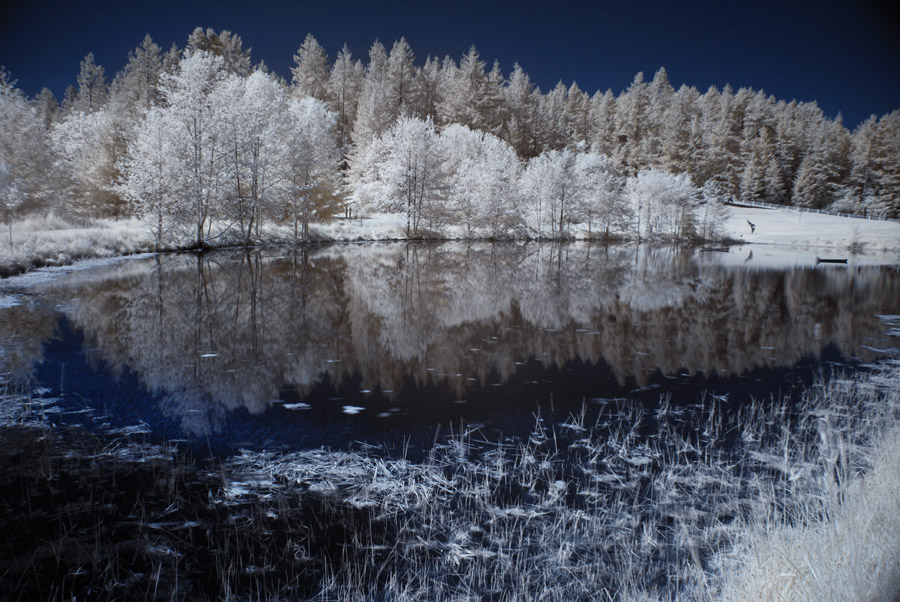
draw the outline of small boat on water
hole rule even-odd
[[[826,263],[843,264],[847,264],[848,261],[847,258],[824,258],[816,257],[816,263]]]
[[[702,247],[698,250],[701,252],[729,252],[729,247]]]

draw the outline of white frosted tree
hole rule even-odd
[[[220,203],[223,216],[238,228],[243,241],[250,242],[254,234],[258,237],[264,215],[269,214],[274,204],[270,191],[277,179],[276,166],[283,158],[277,147],[277,129],[285,117],[285,103],[283,90],[275,79],[258,70],[247,77],[231,75],[219,82],[211,94],[211,102],[217,109],[218,142],[221,146],[223,180],[229,184],[222,186]]]
[[[702,144],[700,126],[700,94],[695,88],[683,86],[671,96],[663,114],[660,129],[660,140],[658,162],[661,168],[671,173],[689,173],[699,179],[698,166]]]
[[[384,137],[385,157],[380,169],[386,189],[392,198],[397,200],[405,213],[407,222],[407,236],[418,236],[423,225],[433,229],[442,226],[446,219],[446,211],[443,205],[445,186],[441,141],[430,118],[424,121],[414,118],[400,118]]]
[[[161,49],[152,39],[148,33],[138,47],[129,52],[129,59],[122,71],[117,74],[111,86],[111,94],[119,99],[125,108],[132,113],[139,111],[147,111],[160,101],[159,86],[160,77],[163,72],[163,54]]]
[[[877,123],[868,156],[867,169],[871,182],[867,193],[872,199],[872,209],[877,213],[896,218],[900,216],[900,110],[896,110],[881,117]]]
[[[541,150],[559,150],[567,146],[569,140],[567,134],[569,117],[568,112],[569,106],[567,98],[568,91],[564,84],[560,81],[547,95],[541,96],[538,103],[536,131]]]
[[[179,144],[175,138],[177,129],[170,113],[160,107],[152,107],[135,133],[122,166],[124,177],[118,189],[123,197],[131,204],[133,212],[142,218],[154,238],[157,249],[179,241],[184,234],[190,235],[190,230],[184,228],[191,216],[184,213],[185,205],[174,201],[180,193],[178,186],[185,176],[178,172],[183,166],[172,152]]]
[[[536,124],[537,97],[540,93],[535,91],[534,85],[518,63],[516,63],[511,74],[507,85],[503,92],[507,113],[503,135],[504,139],[514,148],[519,156],[525,158],[536,156],[539,152],[535,128]]]
[[[696,212],[696,237],[702,241],[711,241],[720,238],[723,224],[730,215],[730,207],[724,202],[726,197],[719,191],[716,182],[709,180],[700,189],[700,203]]]
[[[228,30],[223,30],[217,34],[212,28],[204,29],[198,26],[188,38],[188,42],[184,52],[186,56],[199,52],[205,53],[211,56],[221,58],[219,68],[230,74],[245,76],[251,72],[251,64],[250,49],[244,50],[240,36]]]
[[[312,34],[308,34],[294,56],[295,66],[291,68],[293,93],[299,97],[312,97],[322,101],[329,101],[329,71],[328,58],[324,49]]]
[[[587,223],[587,234],[590,239],[595,235],[594,228],[595,224],[603,228],[603,237],[609,239],[613,229],[620,231],[625,230],[629,223],[631,214],[623,193],[624,180],[616,173],[614,162],[608,157],[592,153],[581,153],[576,155],[572,175],[574,179],[574,191],[576,210],[579,221]]]
[[[702,113],[701,119],[702,149],[698,158],[699,169],[696,175],[699,181],[714,180],[719,190],[730,197],[739,196],[741,167],[740,146],[740,132],[734,120],[734,94],[730,87],[726,86],[722,93],[712,87],[701,97]]]
[[[390,102],[390,94],[387,76],[387,55],[383,45],[376,41],[370,49],[369,56],[353,129],[354,152],[365,152],[366,146],[376,137],[384,133],[391,125],[395,116],[391,111]]]
[[[67,172],[75,185],[70,211],[83,216],[120,216],[124,210],[123,203],[117,192],[119,150],[115,116],[105,108],[88,113],[80,111],[71,112],[61,121],[52,126],[49,136],[60,167]]]
[[[309,240],[309,225],[312,220],[329,216],[338,208],[337,185],[337,172],[340,156],[334,133],[338,118],[337,114],[329,110],[325,103],[310,97],[300,99],[292,98],[288,100],[286,117],[279,132],[283,153],[278,179],[285,212],[291,217],[295,240]]]
[[[614,158],[617,145],[616,113],[616,98],[610,89],[604,93],[596,92],[591,100],[588,117],[590,123],[588,133],[591,150],[596,153]]]
[[[414,66],[414,55],[406,39],[401,36],[400,40],[394,42],[387,60],[387,79],[388,97],[391,113],[394,118],[404,115],[409,116],[415,104],[416,91],[416,70]]]
[[[759,201],[772,202],[778,202],[768,197],[767,180],[770,164],[778,162],[774,152],[774,145],[768,132],[765,128],[750,140],[745,140],[742,145],[744,165],[741,177],[741,201],[746,202]]]
[[[103,67],[96,64],[93,53],[88,53],[80,63],[80,70],[77,79],[77,93],[74,104],[69,108],[73,111],[78,111],[89,113],[100,109],[106,100],[107,92],[107,86]]]
[[[60,109],[59,104],[52,92],[45,86],[38,94],[35,98],[33,104],[40,122],[45,130],[49,130],[50,126],[58,120]]]
[[[181,166],[177,171],[180,178],[173,201],[183,204],[192,218],[195,245],[203,247],[211,237],[220,235],[221,231],[213,232],[213,220],[217,212],[217,205],[221,197],[222,175],[222,158],[219,136],[220,108],[213,103],[211,93],[221,79],[223,68],[223,58],[202,51],[195,51],[185,56],[174,74],[163,76],[162,91],[167,104],[166,113],[175,131],[173,139],[175,143],[171,151]]]
[[[820,111],[815,112],[815,121],[808,126],[808,138],[806,142],[806,152],[795,175],[792,196],[793,202],[799,206],[815,208],[826,208],[843,195],[844,191],[842,183],[849,179],[851,145],[850,136],[843,127],[840,117],[834,121],[829,121],[822,116]]]
[[[410,114],[423,120],[428,118],[437,119],[437,107],[439,100],[439,86],[441,78],[441,62],[433,57],[427,57],[423,66],[416,70],[415,96],[413,105]]]
[[[636,218],[635,226],[638,238],[657,238],[680,239],[694,236],[696,225],[695,211],[699,200],[699,191],[692,183],[686,174],[673,175],[656,169],[647,169],[626,180],[625,193]]]
[[[466,126],[455,124],[448,127],[440,134],[444,151],[444,165],[447,170],[447,204],[455,222],[460,223],[466,227],[467,235],[472,238],[481,228],[485,229],[488,236],[493,239],[507,238],[518,232],[520,225],[516,189],[520,163],[513,148],[494,135],[470,129]]]
[[[669,114],[675,93],[669,81],[666,69],[662,66],[656,73],[647,87],[648,103],[646,109],[646,121],[641,142],[641,153],[640,167],[661,167],[664,159],[664,137],[666,133],[666,119]]]
[[[589,141],[591,130],[590,112],[591,102],[591,97],[580,89],[574,81],[567,91],[567,107],[566,116],[567,144],[574,146],[589,147]]]
[[[489,122],[490,102],[485,64],[474,45],[461,58],[458,66],[451,60],[445,60],[442,69],[442,74],[439,86],[439,99],[437,110],[440,123],[445,125],[455,123],[486,131],[492,129]]]
[[[577,221],[578,215],[576,204],[576,188],[574,178],[575,155],[569,150],[545,152],[529,160],[519,179],[519,197],[528,229],[535,237],[557,239],[567,236],[569,226]]]
[[[364,78],[365,72],[361,62],[353,60],[351,53],[345,43],[337,56],[331,68],[327,85],[327,93],[332,110],[337,114],[336,130],[337,142],[343,157],[348,152],[350,143],[350,136],[357,113],[357,109]]]
[[[13,221],[23,213],[40,207],[50,187],[48,180],[52,175],[49,171],[49,155],[45,139],[45,131],[34,108],[30,106],[24,96],[4,69],[0,68],[0,209],[8,228],[10,248],[13,246]]]
[[[643,73],[638,72],[627,90],[618,97],[616,105],[616,123],[617,141],[615,157],[619,171],[627,175],[633,175],[646,166],[644,150],[644,143],[650,123],[648,116],[650,101],[649,87],[643,78]]]

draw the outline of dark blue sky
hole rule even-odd
[[[881,115],[900,107],[900,27],[895,8],[872,1],[691,2],[620,0],[616,2],[527,2],[463,1],[450,3],[311,0],[280,3],[242,0],[129,2],[54,0],[8,0],[0,10],[0,60],[25,92],[33,95],[46,85],[59,97],[68,84],[74,84],[81,58],[91,50],[110,79],[147,32],[165,49],[174,42],[182,46],[195,25],[238,32],[255,61],[262,60],[289,80],[293,55],[307,33],[313,33],[332,58],[346,41],[356,57],[365,59],[370,45],[377,37],[389,48],[392,41],[405,35],[420,63],[428,54],[459,58],[473,42],[488,63],[498,58],[506,75],[517,60],[545,92],[561,79],[568,84],[574,81],[589,92],[609,88],[618,94],[640,70],[647,78],[664,65],[674,86],[686,83],[704,91],[711,85],[760,88],[780,99],[816,100],[829,117],[841,114],[851,129],[871,114]]]

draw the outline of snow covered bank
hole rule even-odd
[[[868,220],[832,215],[801,212],[796,208],[780,209],[733,207],[722,229],[724,235],[736,240],[754,244],[787,245],[803,248],[842,251],[840,256],[846,257],[851,248],[865,252],[893,252],[895,256],[900,249],[900,222],[890,221]],[[751,222],[756,228],[751,228]]]
[[[729,254],[716,254],[716,260],[727,263],[744,262],[752,255],[753,266],[815,263],[816,257],[849,257],[865,263],[900,263],[900,222],[869,220],[802,212],[794,208],[779,209],[732,207],[720,230],[720,235],[745,244],[731,247]],[[144,223],[137,219],[92,221],[89,225],[74,225],[54,217],[29,219],[14,223],[12,247],[6,239],[0,245],[0,276],[10,276],[44,266],[61,266],[85,259],[121,256],[155,250],[153,238]],[[350,242],[407,240],[405,215],[401,213],[376,213],[347,219],[339,218],[310,224],[310,239],[315,242]],[[289,224],[263,223],[260,239],[267,244],[291,244],[295,242],[293,229]],[[447,239],[463,239],[469,234],[463,226],[445,226],[441,231],[430,235]],[[241,241],[234,237],[222,237],[216,241],[217,246],[241,245]],[[571,232],[576,238],[587,237],[587,229],[575,226]],[[617,232],[626,240],[630,233]]]

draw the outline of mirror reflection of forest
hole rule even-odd
[[[167,415],[183,415],[199,407],[262,413],[289,387],[302,397],[324,379],[334,384],[351,381],[362,390],[383,391],[388,398],[409,382],[442,384],[462,399],[471,390],[501,385],[530,361],[557,368],[572,360],[608,364],[620,384],[644,386],[653,373],[740,374],[759,366],[790,366],[834,343],[843,354],[869,358],[883,330],[875,314],[900,313],[900,278],[894,268],[832,266],[773,270],[725,267],[699,260],[692,249],[535,244],[403,244],[391,243],[169,255],[129,261],[49,286],[43,303],[1,311],[8,363],[25,364],[39,359],[40,346],[33,343],[51,336],[52,312],[63,312],[72,328],[83,333],[89,362],[100,360],[116,374],[128,370],[164,404]]]

